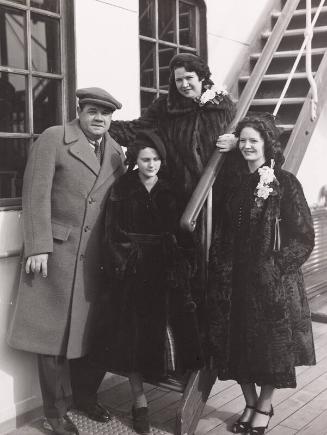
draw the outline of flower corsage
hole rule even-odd
[[[222,101],[224,96],[228,95],[228,93],[224,85],[219,87],[213,85],[209,87],[208,85],[204,87],[207,88],[197,100],[199,104],[200,107],[204,106],[206,103],[210,102],[214,104],[219,105],[221,101]]]
[[[256,187],[255,194],[254,192],[255,198],[255,202],[258,207],[262,207],[265,200],[270,196],[276,196],[278,193],[278,189],[279,183],[274,173],[274,167],[275,163],[272,158],[270,167],[268,166],[264,166],[258,169],[258,171],[260,178],[259,182]]]

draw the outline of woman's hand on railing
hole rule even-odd
[[[225,153],[223,152],[228,152],[236,148],[237,143],[237,139],[234,135],[234,134],[227,133],[218,137],[218,141],[217,139],[216,145],[220,152]]]

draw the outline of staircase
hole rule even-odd
[[[250,111],[266,111],[272,113],[278,101],[303,41],[306,24],[306,0],[301,0],[293,14],[275,52],[274,52],[263,76],[260,84],[249,107]],[[281,139],[282,143],[286,147],[307,97],[309,90],[309,83],[305,71],[305,51],[300,60],[293,78],[278,113],[277,121],[283,132]],[[312,68],[314,77],[318,69],[327,50],[327,2],[325,1],[315,25],[313,32],[312,45]],[[240,96],[250,78],[251,74],[263,53],[254,53],[250,56],[248,68],[250,74],[239,77],[238,90]],[[261,36],[261,45],[263,50],[268,40],[272,35],[274,28],[283,11],[271,13],[271,30],[264,32]],[[313,19],[321,0],[312,0],[312,10],[311,15]],[[285,6],[285,0],[282,5]]]
[[[306,0],[281,0],[281,11],[271,13],[271,29],[263,33],[260,38],[262,51],[251,54],[244,69],[249,72],[238,79],[239,98],[236,116],[230,129],[232,132],[237,122],[249,111],[265,111],[273,113],[303,43],[306,24]],[[315,119],[311,119],[311,95],[305,69],[305,51],[302,55],[292,80],[278,111],[277,123],[283,131],[281,141],[284,147],[285,161],[284,168],[296,173],[301,163],[322,109],[327,102],[327,3],[322,8],[313,30],[312,47],[312,69],[317,84],[319,100]],[[185,389],[177,420],[176,435],[187,433],[193,434],[212,385],[214,376],[207,370],[192,374]],[[224,157],[217,149],[210,160],[181,218],[181,227],[192,232],[202,208],[207,200],[205,216],[207,220],[207,251],[211,237],[211,189],[224,161]],[[320,268],[327,260],[316,250],[309,272]],[[320,4],[321,0],[312,0],[312,20]],[[320,240],[325,241],[325,233],[321,232]],[[312,292],[317,291],[316,287]]]

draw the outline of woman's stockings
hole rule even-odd
[[[256,407],[258,398],[255,386],[255,384],[251,383],[247,383],[249,384],[242,384],[241,386],[243,394],[245,399],[246,405],[253,407]],[[240,419],[241,422],[249,422],[251,419],[253,415],[254,411],[254,409],[250,408],[245,408],[243,413]]]
[[[129,380],[131,388],[131,391],[133,399],[133,403],[135,408],[147,407],[147,401],[146,397],[144,393],[143,384],[143,379],[141,374],[139,373],[134,372],[129,374]]]
[[[275,390],[272,385],[263,385],[257,402],[256,407],[259,411],[270,412],[272,408],[272,400],[273,394]],[[259,413],[255,413],[251,422],[252,427],[256,427],[265,426],[268,422],[270,417]]]

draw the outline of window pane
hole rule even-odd
[[[139,29],[140,35],[151,37],[155,37],[155,0],[139,0]]]
[[[168,90],[169,78],[170,73],[169,72],[169,63],[171,59],[176,53],[176,49],[171,47],[166,46],[160,43],[159,48],[159,74],[160,90]]]
[[[59,13],[59,0],[31,0],[31,7],[33,7],[49,11],[57,13]]]
[[[141,97],[141,112],[142,114],[153,101],[156,97],[156,93],[141,91],[140,95]]]
[[[158,23],[159,39],[172,42],[176,42],[176,0],[165,0],[165,2],[158,2]]]
[[[1,72],[0,75],[0,132],[17,132],[21,133],[27,131],[26,99],[26,81],[25,76]]]
[[[141,87],[147,87],[152,88],[156,87],[155,61],[155,44],[151,42],[140,40],[140,65]]]
[[[15,198],[21,196],[23,176],[25,166],[27,158],[28,148],[28,141],[21,139],[10,139],[0,138],[0,153],[1,157],[0,162],[0,198]]]
[[[33,70],[55,73],[60,73],[60,37],[59,20],[31,13],[31,26],[32,48],[32,66]]]
[[[33,105],[34,111],[33,115],[34,125],[34,133],[41,133],[45,129],[53,125],[57,125],[62,123],[62,116],[60,108],[61,106],[61,82],[57,80],[46,79],[42,78],[33,78]]]
[[[26,49],[25,36],[25,25],[24,12],[0,6],[0,62],[2,66],[8,66],[20,68],[25,68],[25,53]]]
[[[179,30],[180,44],[188,46],[195,47],[195,34],[196,22],[195,18],[196,16],[195,11],[195,6],[183,2],[179,2],[179,24],[180,28]]]

